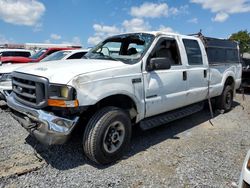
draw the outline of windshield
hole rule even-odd
[[[143,56],[150,46],[154,39],[154,35],[149,34],[137,33],[135,34],[126,34],[112,37],[107,39],[99,44],[91,50],[85,55],[86,58],[91,59],[104,59],[117,60],[121,61],[125,63],[135,63],[139,61]]]
[[[40,61],[42,62],[46,61],[61,60],[62,59],[67,55],[71,53],[71,51],[57,51],[59,52],[55,52],[45,58]]]
[[[40,50],[36,53],[29,57],[32,59],[37,59],[43,55],[46,51],[48,49],[42,49]]]

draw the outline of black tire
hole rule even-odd
[[[86,155],[89,159],[99,164],[106,164],[114,162],[121,158],[124,154],[128,148],[130,144],[131,134],[131,121],[127,113],[121,109],[114,107],[104,107],[104,108],[95,113],[90,119],[86,127],[83,138],[83,148]]]
[[[223,110],[226,112],[230,111],[232,107],[233,99],[233,90],[232,86],[228,85],[226,85],[221,95],[217,99],[217,105],[218,109]]]

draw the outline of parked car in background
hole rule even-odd
[[[8,57],[2,57],[1,60],[2,64],[7,63],[21,63],[38,62],[42,60],[42,59],[55,52],[62,50],[66,50],[77,49],[75,48],[70,48],[60,47],[54,48],[54,47],[52,48],[48,48],[42,49],[37,52],[29,57],[12,56]]]
[[[243,54],[242,63],[242,85],[240,85],[244,88],[250,88],[250,55],[249,53],[245,53]]]
[[[32,50],[20,49],[0,49],[0,64],[1,66],[3,60],[5,63],[5,57],[18,57],[16,56],[25,57],[30,57],[33,53],[33,51]]]
[[[64,50],[56,52],[48,56],[41,60],[41,62],[50,61],[60,60],[75,59],[79,59],[83,57],[89,50],[87,49],[73,49],[71,50]]]
[[[239,182],[239,186],[237,187],[242,188],[249,188],[250,186],[250,150],[249,150],[245,158],[242,169]]]
[[[4,65],[0,67],[0,100],[6,100],[6,97],[10,94],[12,90],[11,79],[11,72],[16,71],[20,68],[22,67],[32,65],[30,64],[23,63],[19,63],[17,64],[4,64]],[[71,50],[63,50],[55,52],[41,60],[40,62],[60,60],[64,60],[79,59],[83,57],[89,50],[90,49],[73,49]]]
[[[12,90],[11,81],[11,72],[17,69],[26,65],[28,64],[3,64],[0,68],[0,100],[5,100],[7,95],[8,96],[11,92]]]
[[[169,122],[197,112],[203,109],[204,101],[210,98],[214,98],[218,108],[226,112],[231,109],[235,90],[239,88],[241,81],[241,66],[239,56],[239,47],[237,42],[225,40],[160,32],[144,32],[142,33],[129,33],[110,37],[100,43],[86,54],[84,59],[56,62],[46,62],[22,68],[12,73],[12,86],[13,90],[7,98],[7,105],[12,109],[14,117],[40,142],[48,145],[65,143],[70,137],[76,126],[81,126],[84,130],[82,137],[82,145],[84,152],[89,159],[97,163],[104,164],[113,162],[121,158],[129,147],[131,137],[132,125],[138,125],[144,130],[169,123]]]

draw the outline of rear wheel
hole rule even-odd
[[[124,153],[127,149],[129,145],[131,136],[131,122],[128,114],[121,109],[114,107],[105,107],[99,111],[90,119],[83,136],[83,148],[86,155],[89,159],[95,162],[102,164],[107,164],[115,161],[122,157]]]
[[[225,112],[229,112],[227,111],[231,110],[233,101],[233,90],[232,86],[228,85],[224,88],[222,95],[217,98],[217,105],[220,110],[224,110]]]

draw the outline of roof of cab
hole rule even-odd
[[[184,35],[177,33],[170,32],[156,31],[140,31],[136,32],[132,32],[122,33],[115,36],[117,36],[125,34],[135,34],[142,33],[149,34],[153,35],[157,37],[161,35],[174,36],[188,37],[189,38],[197,39],[197,37],[188,35]],[[113,36],[109,37],[112,38],[112,37]]]

